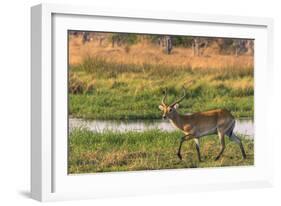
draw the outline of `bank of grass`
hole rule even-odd
[[[187,97],[180,105],[182,113],[202,111],[211,109],[222,108],[228,109],[237,117],[253,117],[254,110],[254,100],[253,67],[247,67],[204,68],[192,68],[188,66],[175,66],[151,64],[127,64],[112,62],[109,60],[99,58],[87,57],[81,64],[75,65],[70,67],[69,76],[69,111],[71,116],[75,117],[91,119],[157,119],[161,115],[158,109],[165,87],[168,91],[168,102],[172,102],[181,95],[183,86],[186,86]],[[191,85],[187,85],[190,80],[194,81]]]
[[[102,133],[92,132],[81,128],[75,129],[70,133],[69,142],[69,153],[68,170],[70,174],[81,173],[106,172],[121,171],[150,170],[181,168],[199,168],[210,167],[254,165],[254,142],[241,136],[247,155],[247,159],[243,160],[238,145],[226,138],[226,148],[224,153],[220,160],[216,161],[214,160],[220,149],[220,145],[218,139],[215,135],[204,137],[200,140],[201,153],[203,162],[198,162],[195,146],[195,142],[191,141],[184,143],[182,149],[183,160],[180,162],[176,154],[179,144],[179,140],[182,135],[180,131],[168,132],[157,130],[151,130],[140,132],[117,132],[107,131]]]

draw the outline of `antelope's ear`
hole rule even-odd
[[[179,106],[179,104],[176,104],[172,107],[175,109],[177,109]]]
[[[159,108],[162,112],[164,109],[165,108],[161,105],[159,105]]]

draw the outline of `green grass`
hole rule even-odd
[[[91,119],[155,119],[160,118],[161,114],[158,108],[162,98],[164,89],[168,88],[168,102],[172,102],[182,94],[182,87],[187,86],[186,83],[193,79],[193,84],[188,86],[186,99],[180,105],[180,109],[181,113],[202,111],[211,109],[222,108],[228,109],[237,117],[253,117],[254,111],[254,106],[253,68],[226,68],[222,69],[210,68],[207,69],[186,67],[175,67],[164,65],[157,65],[141,64],[141,65],[113,63],[107,61],[103,59],[93,58],[86,58],[82,64],[70,67],[69,96],[69,111],[71,116],[75,117]]]
[[[241,136],[247,155],[247,159],[242,161],[241,153],[238,145],[230,141],[226,137],[226,148],[224,153],[220,160],[216,161],[214,160],[220,149],[220,144],[216,135],[204,137],[200,140],[201,153],[203,162],[198,162],[194,141],[184,142],[182,149],[183,160],[181,162],[176,155],[179,144],[179,140],[182,135],[180,131],[170,132],[166,132],[159,130],[151,130],[140,132],[117,132],[107,131],[102,133],[92,132],[85,129],[75,129],[70,133],[69,142],[69,154],[68,169],[69,173],[82,173],[103,172],[124,171],[151,170],[181,168],[199,168],[210,167],[233,166],[254,165],[254,142]]]

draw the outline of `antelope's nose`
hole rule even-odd
[[[166,115],[163,115],[162,118],[165,119],[166,119]]]

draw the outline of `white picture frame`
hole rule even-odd
[[[172,12],[168,14],[159,12],[118,10],[107,8],[95,8],[83,6],[77,6],[50,4],[41,4],[31,8],[31,46],[32,52],[31,71],[31,197],[37,200],[44,201],[108,197],[128,195],[198,191],[208,191],[216,189],[233,189],[255,187],[269,187],[273,185],[273,134],[270,130],[267,111],[271,104],[270,98],[263,98],[268,96],[267,90],[272,88],[271,80],[273,76],[273,23],[272,19],[267,18],[193,14]],[[67,111],[67,91],[66,87],[67,77],[67,47],[66,43],[67,36],[65,32],[69,29],[145,33],[171,34],[230,37],[255,38],[255,159],[255,165],[248,167],[233,167],[205,169],[187,169],[129,172],[77,175],[67,175],[67,168]],[[259,140],[266,137],[266,141]]]

